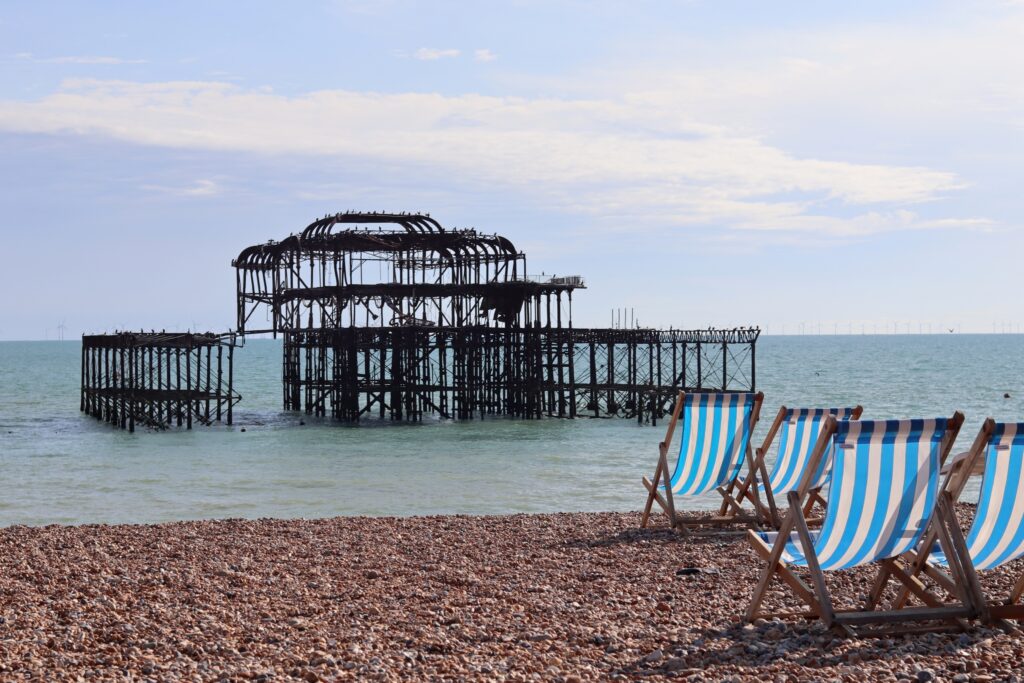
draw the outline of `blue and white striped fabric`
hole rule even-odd
[[[853,416],[854,408],[802,408],[787,410],[780,429],[781,433],[777,458],[769,475],[768,487],[774,495],[780,495],[797,490],[813,450],[821,431],[822,424],[828,415],[832,415],[841,421],[849,420]],[[811,490],[821,488],[828,480],[832,455],[830,442],[828,450],[822,460],[812,482]],[[767,488],[760,481],[757,486],[763,493]]]
[[[815,551],[822,570],[834,570],[852,567],[899,555],[916,546],[927,526],[937,500],[940,468],[940,446],[949,420],[939,418],[926,420],[860,421],[839,422],[833,440],[833,468],[825,520],[819,533],[811,532]],[[787,563],[806,566],[807,562],[795,532],[787,543],[782,558]],[[774,544],[777,533],[761,534],[768,544]]]
[[[744,462],[751,435],[752,414],[756,401],[756,393],[694,393],[685,395],[682,416],[683,427],[679,457],[670,481],[673,495],[693,496],[712,491],[735,478]]]
[[[1021,467],[1024,462],[1024,423],[997,423],[986,448],[985,467],[977,512],[966,542],[968,552],[975,569],[991,569],[1024,555],[1024,472]],[[948,566],[945,555],[937,549],[929,559],[936,564]]]

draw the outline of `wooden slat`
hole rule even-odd
[[[874,623],[891,623],[903,621],[954,620],[960,618],[970,618],[972,614],[969,608],[958,606],[956,607],[911,607],[895,610],[874,610],[854,612],[836,612],[835,617],[836,621],[852,625]]]

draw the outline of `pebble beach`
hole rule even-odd
[[[581,681],[609,679],[975,681],[1016,680],[1024,663],[1024,636],[978,626],[971,631],[854,639],[835,637],[813,621],[739,623],[761,567],[742,535],[681,538],[656,518],[654,528],[639,529],[640,513],[566,513],[533,515],[180,522],[154,525],[14,526],[0,530],[0,680],[141,680],[167,681],[254,680],[514,680]],[[870,569],[829,575],[830,586],[839,605],[853,606],[874,575]],[[988,591],[1002,595],[1024,568],[1020,560],[981,577]],[[795,606],[779,588],[769,599],[777,606]]]

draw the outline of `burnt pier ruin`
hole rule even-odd
[[[234,333],[117,332],[113,334],[83,335],[80,409],[85,413],[133,432],[137,424],[156,429],[164,429],[174,424],[192,429],[193,422],[206,425],[220,420],[232,425],[233,407],[242,398],[233,388],[233,354],[238,340]]]
[[[658,330],[646,328],[574,328],[572,316],[573,296],[586,286],[581,276],[539,278],[528,276],[526,257],[506,238],[469,229],[447,230],[426,214],[341,213],[315,221],[299,234],[246,248],[235,258],[238,334],[268,333],[283,337],[283,408],[352,422],[368,416],[384,419],[418,421],[429,415],[445,418],[618,416],[653,422],[669,412],[678,391],[755,391],[755,349],[759,329]]]

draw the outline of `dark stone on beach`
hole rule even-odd
[[[662,668],[668,672],[677,672],[689,668],[686,659],[681,657],[674,657],[667,660]]]
[[[677,569],[676,576],[685,576],[703,574],[715,575],[720,574],[720,570],[716,568],[696,567],[684,567]]]
[[[935,679],[934,673],[929,670],[918,670],[915,674],[916,680],[922,683],[928,683]]]

